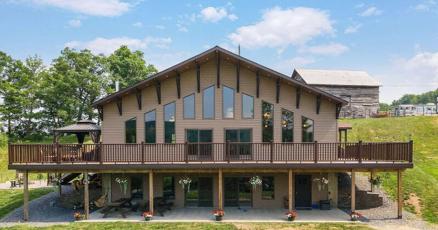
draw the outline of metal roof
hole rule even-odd
[[[77,124],[66,125],[68,126],[53,129],[53,131],[57,132],[66,133],[81,132],[100,131],[101,129],[94,121],[88,120],[81,120],[76,123]]]
[[[310,85],[331,85],[354,86],[380,86],[381,84],[367,73],[368,72],[362,71],[338,70],[327,70],[305,69],[297,69],[293,72],[299,74],[303,81]]]

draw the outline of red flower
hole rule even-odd
[[[224,210],[220,209],[216,209],[212,211],[212,214],[215,216],[224,216],[225,212],[224,214]]]

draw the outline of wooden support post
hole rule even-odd
[[[58,176],[58,185],[59,195],[61,198],[62,192],[62,173],[59,173]]]
[[[402,181],[402,170],[399,169],[397,173],[397,183],[398,187],[397,192],[398,210],[397,212],[398,214],[398,219],[402,219],[403,202],[403,198]]]
[[[370,191],[373,192],[374,192],[374,187],[372,181],[373,181],[375,177],[375,173],[374,170],[371,170],[370,173]]]
[[[177,72],[176,80],[177,94],[177,98],[180,99],[181,97],[181,87],[180,78],[180,74],[181,73]]]
[[[293,195],[294,193],[293,189],[294,183],[293,172],[290,168],[288,172],[288,210],[291,211],[293,210],[293,201],[294,197]]]
[[[223,209],[223,174],[222,169],[219,169],[218,176],[218,209]]]
[[[23,219],[24,221],[28,221],[29,219],[29,197],[28,180],[28,171],[24,171],[23,176],[23,184],[24,182],[23,189],[24,189],[23,194]]]
[[[318,153],[319,155],[318,150],[319,150],[318,147],[318,142],[316,141],[314,141],[314,163],[317,163],[318,161]]]
[[[356,200],[355,187],[355,172],[353,171],[351,171],[351,212],[355,212],[355,204]]]
[[[141,89],[138,89],[137,87],[136,91],[136,95],[138,110],[141,110],[142,108],[142,93]]]
[[[273,163],[274,159],[274,143],[272,139],[270,142],[270,162]]]
[[[149,210],[153,215],[154,209],[154,195],[153,182],[154,184],[153,177],[153,173],[152,169],[149,173]]]
[[[86,220],[89,219],[89,185],[88,172],[84,172],[83,174],[84,180],[84,215]]]

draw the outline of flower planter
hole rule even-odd
[[[145,222],[146,221],[149,221],[153,218],[151,217],[144,217]]]
[[[215,220],[218,221],[222,221],[223,216],[217,216],[219,215],[215,216]]]
[[[287,217],[288,221],[294,221],[295,219],[295,217]]]

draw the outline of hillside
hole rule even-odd
[[[349,140],[354,141],[362,140],[363,141],[408,141],[411,136],[414,142],[414,168],[405,171],[403,183],[405,200],[409,200],[409,196],[418,196],[420,199],[421,210],[417,210],[417,214],[421,215],[425,220],[438,224],[438,117],[403,117],[401,118],[360,119],[344,119],[343,121],[353,125],[353,129],[349,134]],[[381,173],[384,178],[383,186],[390,196],[394,196],[396,191],[396,180],[395,173]],[[407,202],[407,209],[414,212],[414,207]]]

